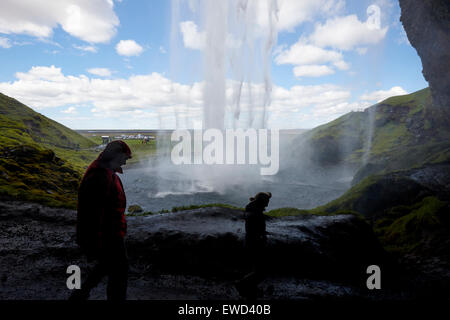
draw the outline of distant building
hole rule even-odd
[[[101,136],[102,138],[102,144],[107,144],[112,141],[111,137],[107,136]]]

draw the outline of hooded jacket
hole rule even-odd
[[[245,207],[245,223],[246,237],[245,237],[247,245],[251,246],[256,245],[261,245],[265,243],[266,239],[266,217],[263,213],[263,209],[260,204],[256,201],[252,201]]]
[[[102,249],[109,241],[125,236],[127,227],[125,218],[126,198],[122,183],[116,172],[122,172],[120,167],[115,170],[108,168],[102,160],[102,153],[90,166],[85,173],[79,188],[78,194],[77,217],[77,242],[80,247],[88,253],[95,253]]]

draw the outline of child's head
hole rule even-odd
[[[260,192],[255,195],[255,196],[250,198],[249,200],[256,203],[260,206],[264,208],[268,206],[271,196],[272,196],[270,192]]]

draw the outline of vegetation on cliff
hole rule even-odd
[[[281,208],[268,211],[267,215],[275,217],[310,214],[321,215],[352,214],[361,215],[371,224],[385,248],[396,253],[409,253],[420,249],[426,241],[431,241],[427,229],[442,230],[434,234],[443,235],[448,229],[448,220],[444,214],[449,206],[449,200],[411,176],[411,172],[405,171],[439,163],[450,163],[450,129],[447,119],[440,114],[438,109],[432,108],[430,92],[427,88],[411,94],[389,98],[361,112],[351,112],[329,123],[302,134],[297,140],[297,150],[301,150],[303,159],[322,167],[345,165],[355,168],[354,186],[338,199],[316,209]],[[37,113],[15,100],[0,94],[0,125],[1,129],[0,150],[0,197],[40,202],[52,206],[62,206],[74,208],[76,204],[76,192],[80,178],[86,167],[99,153],[92,148],[100,142],[98,137],[89,139]],[[172,212],[208,207],[224,207],[243,210],[226,204],[204,204],[200,205],[171,208]],[[156,145],[142,145],[137,143],[130,145],[137,156],[141,150],[147,156],[155,150]],[[130,215],[147,215],[155,212],[138,212],[131,207]],[[156,213],[166,213],[170,210],[162,210]]]
[[[431,163],[440,163],[450,160],[450,129],[447,118],[442,115],[440,110],[432,107],[432,102],[429,87],[410,94],[392,97],[366,109],[362,112],[352,112],[321,126],[317,127],[302,135],[296,140],[294,153],[292,157],[302,163],[307,163],[321,167],[340,166],[344,165],[352,168],[356,171],[354,184],[371,174],[388,172],[422,166]]]
[[[34,201],[53,206],[60,206],[74,208],[76,204],[76,192],[80,178],[86,166],[95,156],[96,152],[91,148],[95,146],[95,143],[64,126],[36,112],[14,99],[0,93],[0,198]]]
[[[337,199],[312,210],[302,210],[290,208],[278,209],[282,215],[306,213],[321,213],[334,214],[347,211],[360,213],[371,224],[384,247],[390,251],[399,254],[418,252],[427,247],[428,253],[440,251],[450,241],[449,232],[450,228],[448,214],[450,201],[448,190],[442,186],[449,183],[449,176],[441,173],[446,170],[450,170],[450,132],[449,119],[442,110],[433,106],[429,87],[410,94],[391,97],[361,112],[351,112],[331,122],[311,130],[297,139],[297,159],[320,167],[343,166],[352,167],[355,172],[353,180],[353,187]],[[430,173],[425,169],[439,166],[437,170]],[[423,177],[423,182],[415,176]]]

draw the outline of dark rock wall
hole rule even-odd
[[[441,108],[446,111],[447,115],[450,115],[450,0],[399,0],[401,11],[401,21],[411,44],[416,50],[422,61],[424,77],[429,83],[433,99],[433,103],[435,107]]]

